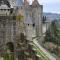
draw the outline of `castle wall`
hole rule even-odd
[[[28,49],[31,47],[27,47],[30,46],[28,44],[29,42],[24,38],[26,37],[23,37],[22,38],[21,33],[25,33],[25,36],[27,36],[28,41],[29,40],[32,40],[32,37],[35,37],[37,34],[37,36],[41,36],[42,34],[42,14],[43,10],[41,5],[37,6],[28,5],[27,7],[23,5],[24,6],[17,7],[19,8],[15,11],[15,15],[17,15],[14,17],[20,17],[18,19],[13,19],[13,16],[12,16],[8,14],[6,16],[6,13],[10,13],[10,11],[8,10],[5,11],[3,8],[3,13],[0,13],[4,15],[0,16],[0,22],[1,20],[0,27],[0,31],[1,35],[0,36],[1,40],[0,38],[1,43],[2,44],[0,45],[5,44],[9,42],[13,42],[15,50],[14,48],[15,56],[16,59],[16,55],[19,55],[15,53],[19,52],[17,50],[21,51],[20,52],[19,54],[22,54],[23,57],[26,56],[25,59],[27,57],[27,60],[30,60],[28,59],[32,60],[31,59],[34,60],[35,60],[35,56],[36,56],[34,52],[33,54],[32,47],[31,48],[32,49]],[[24,22],[27,18],[28,14],[32,19],[32,24],[24,24]],[[29,57],[23,54],[25,53],[23,52],[27,52],[29,55]],[[23,17],[21,20],[20,18],[22,15]],[[13,2],[10,1],[11,4],[13,4]],[[33,28],[33,23],[35,25]],[[13,0],[11,1],[14,1],[15,4],[15,1]],[[5,48],[5,45],[4,46]]]
[[[33,21],[35,24],[36,32],[37,36],[41,36],[42,32],[42,16],[43,10],[41,5],[37,7],[33,7],[32,12],[32,17],[34,21]]]
[[[0,47],[1,55],[0,56],[6,52],[6,46],[7,48],[6,44],[10,42],[12,42],[14,45],[15,47],[16,37],[16,19],[12,18],[15,16],[0,16]],[[15,49],[15,48],[14,47],[14,49]]]

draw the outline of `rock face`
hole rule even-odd
[[[52,20],[50,21],[55,20],[60,20],[60,14],[54,13],[48,13],[44,12],[43,15],[46,16],[47,20]]]

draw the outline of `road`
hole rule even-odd
[[[56,58],[50,54],[50,53],[45,50],[47,49],[45,49],[40,45],[36,39],[34,39],[33,42],[37,47],[39,47],[40,50],[43,51],[43,52],[46,56],[47,58],[48,56],[49,60],[56,60]]]

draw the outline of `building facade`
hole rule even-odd
[[[27,49],[24,49],[24,53],[27,53],[29,57],[27,57],[26,55],[23,55],[26,56],[25,58],[26,58],[26,60],[36,60],[37,59],[37,57],[35,53],[33,53],[33,50],[31,49],[32,50],[28,49],[30,45],[28,43],[31,42],[33,37],[40,36],[42,35],[42,17],[44,16],[42,14],[43,14],[43,6],[39,4],[37,0],[34,0],[30,6],[29,3],[27,0],[24,0],[24,2],[17,6],[17,9],[16,10],[18,11],[16,13],[17,13],[17,16],[23,16],[23,19],[21,19],[19,20],[19,19],[17,19],[17,25],[18,25],[17,30],[18,32],[17,35],[20,35],[20,33],[23,33],[26,37],[28,42],[27,45],[26,45],[27,47],[26,47]],[[26,41],[22,43],[25,43],[26,44]],[[30,53],[28,52],[30,50]],[[33,59],[32,56],[34,56]],[[23,51],[21,50],[20,52]],[[19,26],[20,26],[20,29]],[[22,45],[21,48],[23,45]],[[30,57],[29,54],[30,54]],[[21,21],[19,22],[19,21]],[[33,54],[31,55],[31,54]],[[29,59],[29,58],[31,58]],[[41,41],[40,41],[41,42]],[[25,46],[25,45],[24,45]],[[18,48],[17,48],[18,49]],[[27,52],[26,51],[27,51]],[[30,54],[31,53],[31,54]],[[24,59],[23,60],[24,60]],[[39,59],[38,60],[39,60]]]
[[[20,59],[21,60],[37,60],[37,57],[34,50],[32,50],[32,48],[30,44],[28,43],[32,41],[32,37],[41,36],[42,34],[42,17],[43,9],[42,5],[39,4],[37,0],[34,0],[32,3],[32,5],[29,5],[29,2],[26,0],[24,0],[24,3],[22,0],[19,2],[22,2],[16,5],[16,0],[10,0],[12,1],[9,0],[9,2],[11,6],[8,6],[9,4],[8,5],[3,2],[5,1],[2,1],[2,4],[0,6],[0,51],[1,49],[2,53],[0,53],[0,55],[4,54],[4,52],[8,52],[9,51],[13,53],[16,60],[18,57],[18,60]]]
[[[29,25],[29,22],[31,21],[29,21],[31,19],[32,23],[32,26],[33,28],[36,32],[36,36],[41,36],[42,34],[42,20],[43,14],[42,16],[43,12],[43,6],[39,4],[37,0],[34,0],[32,3],[32,5],[29,5],[29,2],[26,0],[24,0],[24,4],[23,2],[21,6],[18,6],[18,12],[16,12],[24,17],[23,23],[24,21],[26,24],[26,19],[28,22],[27,24]],[[28,19],[28,15],[30,18],[28,21],[27,18]],[[31,32],[32,32],[32,31],[31,30]],[[29,35],[29,34],[28,33],[28,35]]]

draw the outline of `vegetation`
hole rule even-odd
[[[59,41],[59,37],[58,33],[59,31],[56,24],[56,23],[55,19],[54,21],[52,21],[51,25],[47,31],[46,30],[45,42],[52,42],[56,44],[60,43],[57,41]]]
[[[4,60],[14,60],[14,55],[11,53],[7,53],[7,51],[4,55]]]
[[[15,19],[20,20],[24,18],[22,17],[24,16],[20,15],[15,17],[17,18]]]
[[[52,22],[49,28],[46,32],[45,40],[44,43],[44,47],[50,51],[50,52],[55,54],[59,57],[60,57],[60,53],[59,55],[60,51],[60,29],[59,31],[60,27],[59,29],[58,24],[56,20],[52,21]]]
[[[3,56],[4,60],[14,60],[14,46],[12,42],[9,42],[5,45],[7,45],[7,48]]]
[[[46,20],[46,16],[43,16],[43,22],[44,24]]]
[[[36,54],[40,56],[40,60],[49,60],[49,59],[39,47],[33,42],[31,43],[33,44],[32,48],[37,49],[35,50]]]

